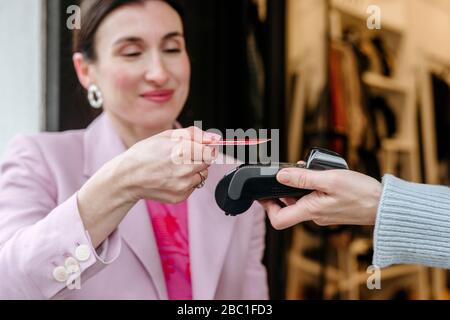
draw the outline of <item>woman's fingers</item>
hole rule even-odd
[[[177,188],[179,187],[178,192],[182,194],[187,193],[192,193],[195,189],[203,187],[206,182],[208,178],[208,169],[206,168],[200,171],[194,172],[191,175],[180,178],[176,184],[176,187],[171,188],[172,191]]]
[[[208,177],[208,169],[206,169],[196,173],[193,178],[192,188],[199,188],[203,186],[205,184]]]
[[[183,141],[184,146],[183,149],[184,155],[183,159],[186,159],[186,163],[192,163],[196,164],[204,162],[205,163],[210,164],[216,159],[218,154],[218,149],[215,147],[211,147],[197,142],[187,141]]]
[[[206,145],[196,142],[184,140],[174,146],[172,154],[172,159],[175,164],[180,165],[196,165],[201,167],[205,163],[209,166],[217,158],[218,154],[218,149],[215,147],[210,147]],[[196,171],[203,170],[196,167]]]
[[[206,183],[208,176],[208,169],[206,168],[183,177],[180,177],[176,180],[172,181],[172,183],[166,187],[166,191],[171,197],[177,199],[179,198],[183,200],[187,198],[195,189],[202,187]]]
[[[192,138],[191,140],[202,144],[208,143],[219,140],[222,138],[220,135],[203,131],[200,129],[194,126],[193,126],[186,129],[190,134]]]
[[[201,161],[202,161],[207,164],[210,165],[217,159],[219,151],[217,147],[203,146],[202,151],[203,149],[203,153]]]
[[[169,137],[173,146],[171,152],[172,161],[176,164],[200,164],[204,163],[211,164],[217,158],[219,151],[217,147],[209,146],[207,143],[222,139],[220,135],[205,132],[196,127],[191,127],[186,129],[170,130],[160,134],[165,137]]]
[[[210,143],[222,139],[220,135],[212,133],[206,132],[194,126],[187,128],[183,129],[171,130],[164,132],[161,135],[169,137],[174,141],[182,141],[180,140],[194,141],[200,143]]]
[[[211,164],[218,156],[218,151],[217,147],[208,146],[208,143],[202,143],[205,141],[220,139],[220,136],[208,134],[197,128],[192,127],[187,129],[173,130],[169,130],[147,139],[135,147],[136,153],[133,155],[140,160],[139,164],[150,172],[157,173],[148,177],[149,182],[146,188],[142,187],[142,193],[146,198],[175,203],[185,200],[200,185],[205,182],[208,176],[208,169]],[[142,182],[138,185],[145,185]]]

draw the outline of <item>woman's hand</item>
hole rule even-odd
[[[189,196],[202,181],[202,176],[206,179],[208,175],[208,168],[218,155],[218,149],[202,144],[220,138],[215,135],[208,134],[197,128],[192,127],[188,129],[170,130],[141,141],[122,154],[107,163],[92,177],[83,186],[77,194],[79,212],[86,229],[89,233],[94,247],[98,246],[114,231],[131,208],[141,199],[149,199],[169,203],[176,203],[186,200]]]
[[[317,224],[323,226],[343,224],[344,225],[374,225],[382,188],[381,183],[370,177],[353,171],[345,170],[316,171],[297,168],[282,169],[277,176],[277,180],[281,183],[296,188],[314,190],[311,194],[305,196],[298,200],[290,198],[280,200],[287,206],[283,208],[276,201],[270,200],[260,201],[268,213],[269,218],[274,228],[278,230],[284,229],[305,221],[313,221]]]
[[[133,146],[124,154],[121,166],[126,173],[124,176],[131,192],[130,199],[135,202],[141,199],[150,199],[168,203],[178,203],[188,198],[189,196],[202,181],[202,176],[206,179],[208,175],[208,168],[218,155],[218,149],[202,143],[212,141],[212,136],[194,127],[188,129],[170,130],[142,141]]]

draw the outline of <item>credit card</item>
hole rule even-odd
[[[248,146],[263,144],[271,141],[271,139],[225,139],[223,140],[219,140],[210,142],[206,142],[203,144],[210,146],[215,146],[240,145],[250,145]]]

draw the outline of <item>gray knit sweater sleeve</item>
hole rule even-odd
[[[387,174],[383,179],[383,190],[377,216],[374,234],[374,249],[373,264],[381,268],[394,264],[421,264],[433,267],[450,268],[450,188],[443,186],[426,185],[407,182]]]

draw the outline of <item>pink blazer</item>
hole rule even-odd
[[[11,143],[1,168],[0,187],[0,299],[168,299],[158,250],[144,200],[139,201],[99,250],[94,250],[79,214],[76,199],[76,192],[103,164],[126,150],[110,122],[107,115],[103,114],[86,129],[59,133],[43,133],[31,136],[19,136]],[[256,204],[245,214],[238,217],[226,217],[214,201],[214,189],[220,178],[231,169],[231,165],[212,165],[205,187],[194,192],[188,201],[191,268],[193,292],[194,299],[268,299],[268,294],[266,270],[261,262],[264,246],[265,224],[263,208]],[[76,250],[81,247],[89,249],[80,263],[81,289],[67,289],[66,283],[58,282],[54,274],[55,267],[64,266],[67,257],[80,257]]]

